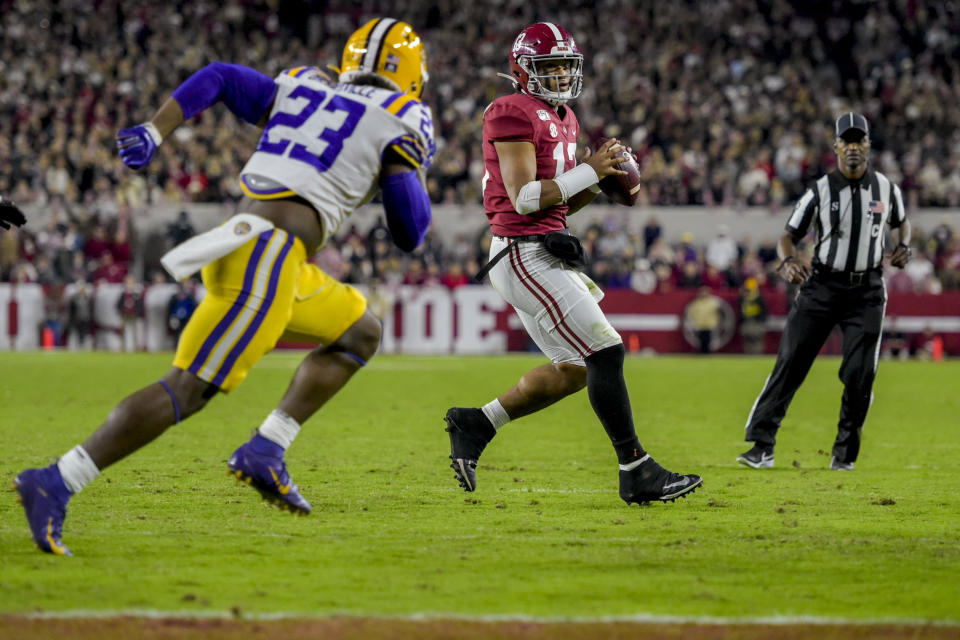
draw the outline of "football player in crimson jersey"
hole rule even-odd
[[[483,150],[486,171],[483,180],[484,205],[493,236],[489,274],[492,285],[516,311],[529,335],[551,361],[524,374],[516,385],[481,408],[449,408],[445,418],[451,443],[451,465],[461,486],[468,492],[476,489],[476,463],[485,446],[505,423],[547,407],[586,386],[593,409],[611,440],[620,464],[620,497],[627,502],[670,501],[691,492],[703,483],[699,476],[672,473],[658,464],[642,447],[635,432],[628,394],[623,376],[624,349],[622,341],[597,304],[603,292],[575,267],[583,251],[567,230],[566,217],[591,201],[599,191],[597,183],[605,176],[624,172],[616,168],[616,155],[625,148],[615,140],[606,141],[593,155],[588,148],[583,164],[575,162],[579,123],[567,102],[581,94],[583,57],[569,32],[556,24],[544,22],[529,26],[515,38],[509,57],[515,94],[495,99],[484,113]]]

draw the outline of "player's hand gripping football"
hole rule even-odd
[[[583,162],[590,165],[595,171],[601,180],[605,177],[611,175],[626,175],[627,172],[618,168],[623,159],[619,154],[627,148],[615,138],[611,138],[603,143],[594,154],[589,148],[586,149]]]
[[[135,171],[141,169],[150,163],[162,138],[156,128],[151,122],[120,130],[117,135],[117,146],[119,155],[124,164]]]
[[[784,279],[793,284],[799,284],[805,281],[811,275],[811,271],[810,267],[795,256],[790,256],[782,262],[779,269]]]
[[[911,248],[907,245],[903,243],[898,243],[888,257],[891,265],[903,269],[911,258]]]
[[[11,225],[21,227],[26,221],[24,214],[14,202],[6,198],[0,197],[0,228],[6,229],[10,229]]]

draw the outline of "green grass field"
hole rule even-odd
[[[756,471],[737,466],[745,418],[772,365],[772,359],[667,357],[628,359],[626,372],[641,440],[654,457],[676,471],[701,473],[705,485],[685,501],[628,508],[617,498],[617,460],[583,393],[504,428],[481,458],[478,492],[465,495],[453,480],[442,418],[449,405],[480,405],[512,385],[522,372],[544,360],[530,356],[479,358],[379,357],[306,426],[287,456],[292,475],[314,507],[314,515],[300,519],[264,506],[255,492],[226,476],[226,459],[276,403],[301,355],[283,352],[266,357],[236,393],[217,398],[201,413],[107,471],[71,503],[63,537],[76,557],[52,557],[35,550],[12,490],[0,502],[0,613],[158,611],[176,614],[228,614],[530,616],[551,619],[662,616],[742,618],[807,617],[856,621],[937,621],[960,625],[960,363],[882,362],[856,472],[827,470],[839,407],[838,359],[821,358],[796,397],[780,434],[775,470]],[[23,467],[43,465],[85,438],[122,396],[158,378],[168,368],[170,355],[0,353],[0,475],[8,482]]]

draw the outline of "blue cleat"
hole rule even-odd
[[[283,510],[288,510],[299,515],[308,515],[311,511],[311,506],[299,492],[297,485],[293,484],[287,471],[283,458],[283,450],[280,446],[256,434],[252,439],[237,449],[228,461],[228,474],[256,489],[265,500]]]
[[[38,547],[43,551],[57,555],[73,555],[61,540],[62,525],[66,516],[66,507],[71,494],[65,485],[56,464],[40,469],[29,469],[19,474],[14,481],[14,488],[19,495],[19,500],[24,508],[33,539]]]

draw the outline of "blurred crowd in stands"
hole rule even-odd
[[[622,288],[648,293],[707,287],[714,290],[739,287],[752,278],[761,290],[784,290],[786,286],[783,280],[775,276],[779,260],[776,255],[775,237],[759,242],[751,237],[733,238],[725,225],[718,225],[710,237],[697,237],[693,231],[684,232],[679,242],[670,243],[663,236],[663,229],[656,216],[650,216],[640,229],[625,228],[613,218],[590,226],[581,238],[590,259],[586,272],[597,284],[610,289]],[[421,248],[408,257],[392,247],[386,227],[379,224],[364,235],[352,228],[344,234],[341,242],[325,247],[315,259],[325,270],[347,282],[397,284],[441,284],[450,288],[475,283],[472,276],[488,259],[490,235],[486,232],[470,237],[459,234],[452,243],[440,244],[431,232]],[[887,289],[896,292],[939,293],[945,289],[960,290],[960,236],[948,223],[941,223],[926,238],[922,232],[914,234],[914,258],[903,271],[886,267]],[[803,251],[812,252],[813,244],[802,244]]]
[[[752,277],[763,290],[785,289],[784,281],[776,276],[778,261],[774,239],[734,238],[725,224],[719,224],[704,238],[704,229],[685,231],[678,242],[667,242],[658,218],[651,214],[641,228],[624,227],[615,217],[592,225],[580,234],[590,260],[586,273],[603,288],[627,288],[646,293],[705,287],[713,289],[736,288]],[[491,237],[488,231],[457,235],[446,243],[431,229],[422,246],[411,254],[403,253],[393,245],[388,229],[381,221],[363,232],[351,225],[312,258],[330,275],[346,282],[366,285],[439,284],[451,288],[478,283],[472,277],[488,258]],[[122,283],[131,274],[131,246],[122,227],[110,234],[107,224],[95,224],[89,234],[82,234],[75,225],[52,218],[38,233],[28,229],[0,234],[0,272],[4,281],[31,282],[59,287],[77,281]],[[887,289],[893,292],[938,293],[945,290],[960,290],[960,234],[944,220],[928,234],[914,230],[912,261],[902,270],[885,267]],[[183,211],[149,252],[154,257],[195,234],[188,215]],[[145,265],[147,283],[168,281],[156,258]],[[800,245],[809,255],[814,247],[808,242]]]
[[[256,142],[257,129],[240,123],[223,106],[211,109],[170,137],[146,172],[130,172],[116,159],[115,131],[145,120],[185,77],[213,59],[246,64],[272,75],[290,66],[336,64],[346,36],[369,17],[384,14],[406,19],[425,37],[431,79],[424,97],[434,108],[439,149],[428,181],[432,199],[439,203],[477,203],[483,169],[479,141],[483,108],[510,88],[495,72],[507,70],[506,57],[515,34],[528,23],[548,18],[568,28],[585,54],[584,93],[575,105],[587,145],[611,135],[627,141],[641,158],[644,179],[641,203],[662,205],[767,206],[781,216],[809,180],[834,166],[832,123],[837,112],[855,108],[872,119],[873,164],[902,185],[910,211],[919,206],[960,207],[960,4],[915,0],[866,1],[718,0],[712,2],[530,1],[298,0],[167,3],[0,0],[0,192],[42,216],[19,233],[0,234],[0,279],[55,285],[79,281],[122,282],[131,269],[131,254],[158,249],[145,243],[149,207],[199,201],[234,202],[241,196],[235,177]],[[733,287],[754,276],[762,287],[773,286],[774,239],[732,237],[711,225],[693,230],[675,245],[665,241],[654,219],[639,233],[630,234],[610,223],[591,228],[583,238],[592,256],[591,275],[599,284],[648,291],[679,287]],[[316,258],[332,274],[352,282],[440,282],[449,286],[465,285],[486,256],[484,237],[461,237],[443,247],[433,235],[413,257],[394,250],[383,226],[366,233],[346,230]],[[892,290],[936,291],[960,287],[960,241],[955,230],[943,224],[926,237],[917,233],[912,263],[887,281]],[[185,214],[166,233],[165,247],[193,233]],[[164,278],[150,258],[137,281]]]

